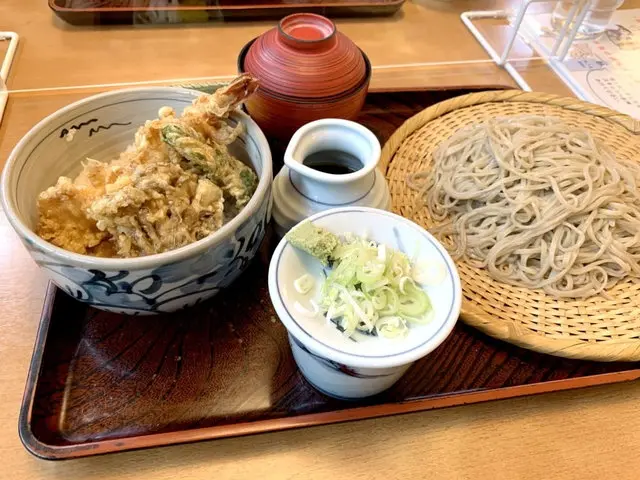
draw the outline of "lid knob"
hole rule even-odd
[[[336,26],[332,21],[325,17],[319,15],[307,13],[300,13],[287,16],[280,21],[278,27],[278,32],[280,40],[284,43],[295,48],[311,48],[315,49],[335,43]]]

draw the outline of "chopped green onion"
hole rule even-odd
[[[416,283],[412,276],[413,268],[406,255],[384,245],[350,235],[345,235],[346,240],[337,246],[332,255],[333,267],[323,285],[320,307],[325,313],[326,320],[336,322],[344,331],[345,335],[351,335],[357,331],[372,333],[385,338],[402,338],[408,330],[407,324],[426,323],[426,316],[431,310],[431,304],[427,295]]]
[[[294,282],[294,287],[297,292],[301,294],[307,294],[311,290],[312,290],[315,285],[315,281],[312,276],[308,274],[305,274],[298,278]]]
[[[405,337],[409,329],[408,325],[427,324],[433,318],[433,309],[427,293],[420,287],[424,276],[405,254],[382,244],[348,233],[344,234],[342,241],[332,233],[317,227],[306,229],[320,236],[333,246],[329,258],[333,267],[322,284],[319,311],[314,312],[302,307],[309,316],[316,315],[321,312],[327,322],[335,323],[346,336],[351,336],[357,331],[389,339]],[[304,275],[294,282],[294,286],[299,293],[308,293],[314,286]],[[326,256],[315,255],[322,261],[327,261]],[[435,277],[433,267],[429,271],[430,277]],[[304,243],[300,237],[294,245]],[[315,254],[313,249],[306,249],[307,253]]]
[[[405,320],[399,316],[387,316],[385,317],[381,317],[376,323],[376,329],[379,335],[386,338],[395,338],[405,336],[408,331]]]
[[[307,317],[311,317],[312,318],[317,317],[320,311],[318,304],[313,300],[310,301],[313,310],[310,310],[305,307],[299,302],[295,301],[294,307],[298,312]]]

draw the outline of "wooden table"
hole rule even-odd
[[[1,479],[134,479],[285,478],[441,478],[542,479],[637,478],[640,461],[640,383],[625,384],[294,431],[151,450],[58,463],[39,460],[27,453],[18,440],[17,418],[46,283],[0,211],[0,426]],[[185,27],[72,27],[54,19],[43,0],[3,0],[0,4],[0,30],[16,30],[22,38],[9,86],[12,91],[0,134],[0,167],[17,140],[38,120],[63,105],[92,92],[117,87],[89,85],[173,80],[194,77],[226,77],[235,74],[235,57],[243,44],[273,24],[269,22],[200,25]],[[374,66],[373,88],[435,87],[511,85],[509,77],[486,60],[486,55],[459,22],[459,12],[471,9],[492,9],[505,3],[500,0],[456,1],[416,0],[405,5],[402,14],[388,19],[339,20],[338,26],[368,53]],[[567,90],[540,61],[530,60],[523,69],[534,88],[566,94]],[[496,42],[505,37],[505,27],[493,27],[489,33]],[[515,53],[523,58],[532,55],[524,45],[518,45]]]

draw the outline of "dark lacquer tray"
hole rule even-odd
[[[191,309],[168,316],[130,317],[98,311],[74,300],[56,288],[49,287],[19,420],[19,434],[28,451],[46,459],[61,459],[360,419],[630,380],[640,378],[640,363],[598,363],[563,359],[528,351],[490,338],[460,323],[439,348],[414,365],[390,391],[365,401],[347,402],[326,397],[312,388],[298,372],[289,347],[285,330],[278,320],[269,299],[267,285],[268,262],[277,239],[269,232],[257,257],[236,284],[213,299]],[[433,103],[464,92],[427,92],[371,93],[359,121],[370,127],[383,142],[405,119]],[[276,159],[282,145],[272,145]]]
[[[120,24],[143,23],[156,24],[201,22],[238,19],[242,20],[276,18],[280,18],[292,13],[307,12],[322,14],[329,17],[352,16],[383,16],[392,15],[400,9],[405,0],[162,0],[158,1],[122,0],[49,0],[49,6],[59,17],[72,24]]]

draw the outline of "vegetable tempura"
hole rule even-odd
[[[202,95],[178,117],[171,107],[161,107],[157,119],[148,121],[136,132],[134,144],[116,159],[108,163],[88,159],[76,180],[61,176],[56,184],[40,194],[38,200],[39,217],[37,234],[57,246],[76,253],[107,257],[133,257],[165,252],[199,240],[218,230],[225,222],[232,218],[248,203],[258,184],[257,175],[251,168],[232,156],[227,147],[243,130],[243,124],[234,125],[227,121],[229,114],[257,89],[257,80],[245,73],[211,95]]]

